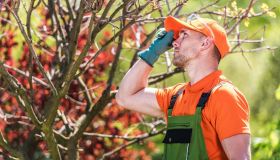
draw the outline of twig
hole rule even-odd
[[[55,1],[49,1],[49,10],[52,15],[51,16],[52,21],[53,25],[52,23],[53,27],[55,24],[60,34],[59,35],[59,39],[62,39],[63,43],[66,44],[66,39],[61,25],[57,14],[56,9],[54,2]],[[63,16],[60,17],[63,19]],[[59,2],[58,0],[57,3]]]
[[[66,0],[66,4],[68,9],[69,15],[70,13],[70,17],[73,21],[74,20],[76,16],[74,11],[73,10],[72,6],[70,5],[69,0]]]
[[[28,77],[29,77],[29,73],[25,73],[25,72],[16,68],[10,66],[6,64],[3,64],[5,68],[10,69],[18,73],[23,76]],[[36,82],[44,87],[49,88],[50,88],[50,86],[42,80],[36,77],[32,76],[32,81]],[[83,106],[88,105],[84,103],[76,100],[70,96],[68,95],[66,95],[65,98],[68,99],[73,102],[79,105]],[[95,88],[96,87],[92,88],[95,89]]]
[[[58,93],[54,85],[48,76],[39,60],[39,59],[32,45],[32,43],[28,36],[27,35],[24,29],[21,21],[18,16],[14,11],[9,8],[14,17],[18,24],[20,30],[26,41],[33,56],[37,65],[38,65],[40,71],[43,75],[44,77],[48,82],[54,95],[58,95]]]
[[[62,121],[66,129],[67,134],[69,134],[75,130],[70,126],[69,122],[64,113],[59,110],[57,110],[58,118],[59,116]]]
[[[21,75],[26,76],[24,77],[29,77],[30,76],[29,73],[27,73],[21,70],[10,66],[6,64],[3,64],[4,67],[8,69],[10,69],[20,74]],[[50,86],[42,80],[36,77],[32,76],[32,80],[43,86],[43,87],[50,88]]]
[[[175,68],[175,70],[173,72],[160,74],[159,75],[151,76],[149,78],[149,85],[151,85],[159,82],[169,77],[170,77],[175,74],[179,73],[184,72],[184,70],[180,68]]]
[[[249,2],[249,4],[246,10],[245,11],[233,26],[228,30],[227,31],[227,35],[231,34],[231,33],[235,28],[237,25],[241,23],[241,21],[247,17],[250,10],[255,2],[256,1],[252,0]]]
[[[81,0],[77,15],[77,17],[74,21],[73,23],[74,25],[70,32],[70,33],[69,48],[68,47],[69,53],[71,55],[66,55],[70,57],[67,58],[70,58],[70,64],[74,62],[74,59],[77,48],[77,41],[80,30],[80,26],[83,18],[85,5],[85,0]]]
[[[47,143],[48,147],[48,149],[51,154],[52,159],[61,160],[61,155],[59,151],[57,142],[51,125],[50,127],[49,124],[45,123],[43,123],[42,128],[42,130],[44,134],[44,138]]]
[[[86,106],[87,104],[83,102],[81,102],[75,99],[68,95],[66,95],[65,98],[68,99],[73,102],[77,104],[78,105],[82,106]]]
[[[136,139],[146,137],[149,133],[145,133],[140,135],[135,136],[131,136],[123,135],[125,136],[115,135],[104,134],[96,133],[92,133],[84,132],[83,135],[88,136],[94,136],[104,138],[113,138],[122,139],[130,141]],[[144,123],[151,128],[150,133],[156,133],[154,132],[158,132],[156,130],[156,126],[162,124],[166,123],[162,120],[157,120],[157,121],[149,123]]]
[[[33,54],[29,54],[28,67],[29,75],[28,80],[30,88],[30,96],[33,97],[34,97],[34,93],[32,80],[33,74]],[[34,1],[35,0],[31,0],[29,8],[27,14],[27,18],[26,27],[28,36],[32,42],[31,29],[31,17],[33,9]],[[32,99],[34,98],[31,98],[31,104],[33,104],[33,100]],[[29,52],[31,53],[31,51],[29,48]]]
[[[257,52],[265,50],[272,50],[273,51],[279,48],[280,47],[276,47],[266,46],[264,47],[255,48],[253,49],[243,50],[244,53],[248,53]],[[243,51],[239,50],[238,51],[234,51],[230,52],[231,54],[234,53],[239,53]]]
[[[260,43],[264,42],[264,39],[263,38],[259,40],[249,40],[245,39],[233,40],[229,40],[229,42],[240,43]]]
[[[127,25],[126,25],[118,32],[109,40],[96,52],[94,56],[89,59],[87,63],[82,67],[85,68],[80,74],[83,74],[87,69],[90,63],[91,64],[104,49],[105,51],[105,49],[110,43],[114,41],[114,39],[120,35],[122,33],[133,24],[134,24],[134,21],[129,22]]]
[[[16,98],[19,104],[25,108],[23,109],[26,109],[28,115],[31,119],[33,123],[38,129],[41,128],[41,124],[42,124],[37,117],[35,113],[28,97],[25,90],[17,80],[9,73],[7,71],[4,66],[3,62],[0,61],[0,73],[3,75],[4,79],[9,85],[12,89],[12,91],[10,91],[16,95]]]
[[[228,13],[222,13],[214,11],[201,11],[196,13],[201,14],[207,14],[221,16],[229,18],[235,18],[233,19],[239,18],[240,18],[240,17],[227,14]],[[247,15],[247,18],[252,18],[261,16],[265,14],[267,14],[267,12],[271,11],[276,9],[276,7],[273,7],[269,9],[268,10],[253,14]],[[226,9],[225,10],[226,12]]]
[[[84,82],[82,78],[83,77],[78,77],[78,81],[80,85],[84,91],[85,92],[83,92],[87,102],[86,106],[87,105],[91,105],[92,103],[92,101],[89,90],[87,86]]]
[[[23,153],[18,150],[11,147],[5,139],[1,131],[0,134],[0,146],[1,146],[10,153],[13,157],[13,158],[17,158],[21,160],[25,160],[25,158],[23,154]]]
[[[118,33],[120,43],[118,43],[118,46],[116,51],[115,58],[110,71],[108,80],[107,81],[107,86],[105,90],[103,91],[102,96],[95,105],[95,107],[91,107],[91,109],[89,112],[89,113],[85,119],[81,124],[76,134],[75,135],[75,139],[77,139],[82,136],[82,134],[93,118],[96,114],[97,113],[102,110],[109,101],[107,101],[113,97],[107,97],[110,96],[111,84],[112,86],[113,78],[114,78],[117,67],[117,65],[119,61],[119,57],[122,49],[123,33],[122,31],[119,35]],[[120,28],[123,28],[125,21],[124,21],[120,24]]]
[[[113,150],[104,154],[103,156],[102,154],[102,158],[99,159],[102,160],[103,160],[108,157],[118,152],[122,149],[134,144],[140,141],[144,141],[143,140],[154,136],[164,132],[166,129],[167,128],[163,128],[157,131],[158,132],[148,134],[144,134],[143,136],[129,142],[120,146]]]
[[[260,30],[259,28],[256,32],[251,35],[244,38],[243,40],[247,40],[252,38],[257,34],[258,34]],[[239,43],[237,39],[237,43],[234,47],[233,45],[230,52],[232,52],[233,54],[234,51],[239,45],[242,41],[240,42]],[[263,31],[263,35],[261,39],[261,40],[265,39],[264,38],[263,39],[265,31],[265,27],[264,25]]]

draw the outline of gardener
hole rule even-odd
[[[195,15],[185,22],[170,16],[165,19],[164,24],[165,29],[160,29],[150,47],[138,54],[140,58],[126,74],[121,83],[116,98],[118,104],[128,109],[154,116],[162,116],[166,118],[167,124],[167,131],[163,142],[165,146],[164,151],[163,159],[168,160],[194,160],[213,159],[217,160],[224,159],[234,159],[241,160],[250,159],[250,140],[249,117],[249,106],[243,94],[228,80],[222,75],[222,71],[218,70],[219,61],[228,53],[230,48],[225,30],[212,19],[201,18]],[[173,44],[174,52],[173,64],[178,67],[184,68],[189,77],[190,82],[186,83],[181,83],[168,88],[162,89],[149,88],[147,83],[149,75],[155,63],[161,54],[170,49]]]

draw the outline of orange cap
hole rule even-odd
[[[179,32],[185,28],[193,30],[201,33],[205,35],[213,38],[214,42],[220,53],[222,58],[229,52],[230,48],[229,41],[228,43],[226,32],[224,28],[218,24],[215,20],[206,18],[200,18],[186,22],[171,16],[169,16],[165,19],[164,24],[164,26],[167,32],[171,30],[175,31],[174,32],[174,37],[176,40],[179,36]]]

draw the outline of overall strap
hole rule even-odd
[[[210,90],[209,92],[203,93],[202,94],[197,105],[197,107],[201,107],[201,109],[203,109],[211,94],[213,92],[217,89],[225,84],[228,84],[225,82],[221,82],[219,83]],[[172,95],[170,103],[168,109],[171,109],[172,110],[178,97],[183,93],[184,89],[184,87],[180,89],[179,89],[175,95]]]
[[[203,109],[210,96],[212,89],[210,92],[202,93],[202,94],[197,105],[197,107],[201,107],[201,109]]]
[[[178,97],[183,93],[184,89],[185,88],[180,88],[182,89],[179,89],[175,95],[172,95],[170,103],[168,109],[173,109],[173,108]]]
[[[197,107],[201,107],[201,109],[203,109],[211,94],[213,92],[222,86],[228,84],[227,82],[221,82],[219,83],[212,88],[209,92],[203,93],[202,94],[197,105]]]

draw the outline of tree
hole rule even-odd
[[[250,25],[248,20],[268,14],[275,17],[272,7],[264,6],[256,12],[252,9],[258,7],[256,1],[251,0],[242,7],[238,7],[235,1],[227,5],[219,3],[219,1],[211,2],[186,13],[184,9],[190,2],[184,0],[175,2],[163,1],[137,1],[93,0],[57,1],[32,0],[27,2],[18,0],[0,1],[1,10],[0,55],[0,95],[1,99],[0,144],[2,148],[4,158],[33,159],[49,158],[54,159],[106,159],[130,159],[134,158],[151,159],[150,155],[155,149],[153,141],[145,141],[147,145],[146,149],[139,150],[128,147],[136,143],[143,143],[145,139],[163,133],[165,129],[164,120],[156,118],[145,118],[141,115],[126,111],[115,104],[114,96],[117,91],[117,75],[122,74],[121,69],[128,70],[137,59],[137,52],[146,47],[153,37],[159,27],[163,27],[163,21],[166,16],[171,15],[182,18],[194,13],[215,18],[222,22],[233,44],[231,53],[244,52],[252,52],[264,49],[275,49],[270,47],[259,46],[246,51],[242,43],[262,44],[260,40],[252,40],[249,33],[240,32],[240,28]],[[150,77],[149,85],[157,84],[169,77],[183,71],[178,68],[172,69],[170,62],[170,53],[166,53],[162,65],[167,66],[168,70]]]

